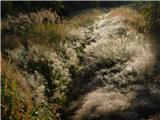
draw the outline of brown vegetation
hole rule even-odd
[[[146,117],[153,119],[159,118],[159,110],[160,106],[159,79],[159,69],[157,66],[159,63],[158,49],[159,45],[155,48],[155,42],[146,33],[146,19],[135,10],[128,7],[112,8],[107,14],[105,11],[97,9],[86,11],[65,20],[61,23],[61,17],[58,16],[57,13],[50,10],[44,10],[33,13],[25,14],[20,14],[16,17],[10,16],[6,21],[2,21],[2,73],[2,86],[1,90],[2,96],[2,119],[16,119],[35,120],[40,119],[55,120],[68,119],[79,120],[98,119],[103,120],[107,119],[112,120],[134,120],[147,119]]]

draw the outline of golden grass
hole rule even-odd
[[[107,81],[111,80],[113,81],[115,80],[120,82],[114,83],[110,86],[115,86],[125,80],[126,88],[128,89],[133,81],[135,81],[141,86],[142,79],[138,75],[142,76],[145,72],[145,78],[144,80],[147,84],[149,78],[146,77],[147,76],[151,76],[152,74],[156,59],[154,44],[150,38],[145,34],[141,34],[141,29],[146,30],[146,22],[143,16],[139,14],[133,9],[125,7],[121,7],[117,8],[111,10],[107,15],[100,18],[105,18],[97,21],[97,26],[100,26],[98,31],[97,28],[95,33],[99,35],[94,42],[89,44],[84,50],[88,57],[88,64],[87,63],[83,66],[86,67],[89,64],[94,64],[94,61],[101,59],[105,62],[107,59],[114,60],[122,60],[123,62],[122,67],[122,71],[118,77],[117,78],[117,73],[114,73],[113,76],[116,76],[114,79],[104,76],[107,82],[105,87],[111,89],[109,86],[110,82]],[[98,91],[96,90],[88,93],[81,103],[80,107],[75,113],[74,120],[93,119],[106,119],[100,116],[102,115],[107,115],[107,113],[113,113],[114,116],[114,111],[120,111],[129,107],[133,104],[129,102],[133,101],[131,100],[135,101],[134,97],[134,93],[127,96],[128,90],[125,95],[118,94],[123,88],[119,89],[114,93],[116,87],[114,87],[110,94],[110,92],[106,90],[102,91]],[[99,73],[103,71],[95,71],[95,75],[97,72],[97,79],[95,76],[89,77],[89,81],[93,81],[91,79],[97,80],[103,79],[103,74]],[[139,74],[133,76],[134,79],[130,78],[129,74],[127,74],[126,78],[124,77],[121,78],[121,74],[122,75],[128,73],[126,72]],[[116,31],[121,29],[125,31],[117,36]],[[92,90],[92,82],[90,82],[87,87],[90,87]],[[112,37],[108,37],[107,32],[107,29],[109,34],[113,35]],[[159,76],[155,76],[155,80],[159,80]],[[107,73],[109,77],[112,76],[111,73]],[[109,29],[113,27],[117,29]],[[105,69],[108,71],[108,68]],[[100,24],[103,23],[103,25]],[[93,34],[94,36],[94,31]]]
[[[69,22],[66,23],[73,27],[77,27],[75,28],[80,27],[87,26],[87,24],[92,24],[93,20],[96,18],[97,18],[98,15],[102,14],[102,11],[99,9],[89,9],[91,10],[86,10],[77,15],[72,17],[69,21]]]
[[[137,11],[131,8],[122,6],[122,7],[111,9],[110,16],[111,17],[116,17],[118,16],[124,19],[125,23],[127,23],[137,30],[141,32],[142,30],[143,32],[145,28],[147,23],[146,22],[145,17],[137,12]]]
[[[30,92],[27,86],[22,86],[21,82],[26,82],[23,80],[25,80],[23,76],[22,75],[13,64],[11,64],[7,61],[3,59],[2,60],[2,80],[3,84],[1,89],[2,93],[2,107],[3,111],[2,113],[2,117],[10,117],[14,119],[14,118],[18,120],[22,119],[27,120],[29,120],[30,115],[29,115],[33,107],[31,100],[31,99],[29,96]],[[27,96],[22,95],[20,91],[23,91],[23,94],[26,94]]]
[[[104,88],[100,88],[96,90],[92,92],[91,92],[85,96],[82,107],[75,113],[74,120],[83,120],[89,118],[87,119],[91,118],[87,116],[93,116],[98,118],[98,116],[100,117],[101,115],[111,113],[111,112],[126,109],[130,104],[130,98],[129,100],[128,95],[124,96],[124,95],[118,92],[104,90]]]
[[[2,65],[1,63],[2,67],[1,65],[2,69],[2,73],[1,74],[10,80],[12,80],[12,81],[14,88],[16,87],[21,89],[21,91],[22,89],[24,93],[25,92],[29,93],[29,89],[26,85],[25,87],[25,79],[21,73],[20,72],[15,65],[11,64],[10,63],[9,61],[5,60],[2,58],[2,63],[1,61]],[[7,81],[6,79],[6,83],[7,85]]]
[[[18,80],[23,79],[23,76],[19,73],[14,65],[9,64],[9,62],[8,62],[2,58],[2,75],[6,76],[7,78],[14,79]]]
[[[67,20],[64,20],[64,22],[59,24],[46,23],[46,24],[41,23],[33,25],[27,29],[26,30],[22,30],[14,31],[17,33],[14,33],[8,36],[8,34],[5,38],[4,35],[6,35],[6,29],[12,30],[12,26],[9,22],[5,21],[2,21],[2,25],[1,27],[3,34],[4,32],[2,39],[2,48],[7,49],[12,49],[17,48],[22,45],[24,45],[25,41],[27,40],[29,45],[36,44],[51,44],[56,46],[56,47],[65,42],[66,42],[68,36],[71,29],[72,30],[74,28],[85,27],[92,24],[94,20],[102,11],[101,11],[98,9],[92,9],[90,10],[86,10],[81,12],[77,15],[72,17]],[[16,25],[15,23],[15,27],[17,27]]]
[[[2,119],[7,119],[24,120],[28,120],[35,119],[33,120],[42,119],[48,119],[52,116],[54,120],[59,120],[60,118],[60,114],[57,110],[61,109],[63,108],[59,108],[55,105],[51,106],[46,106],[46,105],[42,103],[38,104],[34,103],[31,97],[30,96],[32,92],[28,85],[26,87],[25,84],[24,84],[20,84],[24,82],[25,83],[25,79],[19,70],[16,66],[5,59],[2,58],[2,86],[1,90],[2,94],[2,105],[1,103],[2,111]],[[38,115],[34,115],[36,111]],[[51,112],[52,110],[52,114]]]
[[[83,12],[67,21],[61,24],[40,24],[32,26],[25,34],[27,34],[29,42],[35,44],[39,43],[36,47],[39,51],[37,52],[41,53],[41,52],[53,50],[58,49],[60,44],[64,42],[66,42],[68,35],[69,31],[73,28],[85,27],[88,25],[92,24],[97,17],[99,15],[103,12],[97,9],[92,9],[94,10],[90,10]],[[32,92],[25,82],[26,80],[20,70],[17,69],[15,65],[11,64],[10,63],[9,61],[2,59],[2,75],[6,76],[4,87],[4,89],[6,97],[9,93],[9,89],[8,85],[11,80],[11,89],[13,90],[12,94],[13,98],[13,104],[11,109],[7,104],[7,102],[1,106],[5,109],[4,114],[8,113],[5,111],[11,111],[11,115],[15,117],[17,119],[22,119],[29,120],[30,118],[30,111],[31,113],[33,107],[31,99],[27,100],[26,98],[21,98],[18,92],[16,91],[23,91],[28,97],[31,92]],[[138,39],[131,39],[129,42],[128,39],[117,39],[117,41],[111,40],[106,41],[106,39],[103,40],[101,44],[100,42],[95,48],[88,49],[88,53],[92,55],[92,51],[97,58],[99,58],[103,57],[107,59],[109,58],[113,60],[113,59],[117,59],[117,57],[121,58],[122,59],[133,57],[131,53],[137,52],[137,58],[141,58],[135,60],[138,61],[133,64],[137,68],[143,66],[139,61],[146,63],[147,62],[144,62],[149,58],[145,56],[149,56],[151,52],[150,49],[146,50],[146,48],[140,45],[144,44],[136,40]],[[111,11],[110,17],[115,17],[120,16],[118,17],[124,18],[125,23],[131,25],[131,29],[134,27],[137,31],[137,29],[141,31],[144,27],[145,27],[146,23],[143,16],[139,15],[136,11],[130,8],[124,7],[119,7],[121,8],[116,8],[112,10]],[[27,106],[27,109],[23,112],[19,109],[25,107],[23,106]],[[12,40],[11,37],[8,37],[8,42],[7,44],[11,42],[13,44],[10,40]],[[21,38],[20,36],[15,36],[14,40]],[[56,46],[52,47],[52,46],[48,47],[50,43],[52,43]],[[143,49],[144,53],[142,55],[142,51]],[[152,60],[147,60],[150,62]],[[102,99],[104,95],[102,94]],[[93,102],[97,102],[95,101],[93,100]],[[150,63],[147,63],[148,64],[150,65]],[[93,96],[95,96],[94,93]],[[143,58],[148,58],[146,59]]]
[[[32,30],[28,32],[33,32],[33,38],[36,33],[36,36],[34,37],[38,37],[40,39],[50,39],[48,40],[56,39],[63,40],[65,39],[67,33],[66,32],[65,27],[67,27],[63,24],[56,24],[58,25],[50,24],[38,24],[40,25],[32,26],[34,27],[29,30]]]

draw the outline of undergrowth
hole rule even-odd
[[[101,17],[103,11],[94,9],[86,11],[65,20],[62,20],[56,13],[49,10],[39,11],[35,13],[25,14],[26,15],[20,14],[16,17],[10,16],[6,21],[2,21],[2,72],[2,86],[1,90],[2,100],[2,119],[11,120],[27,120],[31,119],[35,120],[39,119],[46,120],[63,120],[72,117],[73,113],[75,114],[75,120],[86,119],[90,119],[90,114],[92,119],[96,119],[105,118],[105,114],[121,109],[129,110],[127,107],[131,105],[125,93],[130,92],[127,95],[136,99],[130,90],[129,86],[133,87],[139,84],[149,84],[146,81],[151,78],[147,77],[153,74],[152,68],[155,63],[154,55],[156,54],[152,47],[153,42],[148,40],[144,36],[147,24],[143,15],[138,14],[135,10],[126,7],[122,7],[112,9],[111,10],[108,16]],[[73,101],[79,99],[79,103],[70,115],[69,113],[72,108]],[[144,81],[144,77],[140,78],[140,77],[144,72],[147,79]],[[105,106],[109,106],[108,110]],[[122,23],[119,20],[121,17]]]

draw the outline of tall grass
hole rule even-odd
[[[77,50],[72,45],[75,43],[76,38],[70,38],[69,32],[73,27],[76,28],[82,26],[86,26],[83,24],[88,24],[97,14],[96,12],[92,13],[88,12],[85,16],[82,14],[75,18],[60,24],[54,23],[54,21],[43,23],[44,17],[48,15],[49,21],[53,17],[53,13],[49,10],[50,11],[40,11],[36,13],[30,13],[29,15],[25,15],[21,14],[17,17],[10,16],[7,20],[2,22],[2,28],[3,36],[2,40],[3,50],[5,58],[3,58],[2,63],[2,115],[3,119],[22,119],[26,120],[33,119],[42,119],[53,120],[51,119],[59,120],[62,118],[61,114],[65,114],[61,112],[64,106],[68,104],[67,97],[70,85],[70,77],[69,69],[70,65],[74,65],[78,63]],[[80,39],[77,39],[76,41],[78,44]],[[93,17],[93,13],[95,16]],[[84,17],[87,16],[88,18]]]
[[[116,9],[111,9],[110,16],[120,16],[123,20],[124,18],[124,22],[127,23],[127,24],[132,26],[132,28],[134,28],[140,32],[143,32],[143,34],[146,30],[146,25],[147,23],[144,16],[139,13],[137,12],[139,11],[137,11],[130,7],[131,8],[127,7],[122,6],[124,7],[114,8]]]
[[[22,75],[17,70],[14,65],[12,65],[8,62],[7,62],[2,59],[2,77],[1,82],[2,86],[1,90],[2,102],[2,119],[7,119],[5,120],[12,119],[21,119],[28,120],[30,117],[30,113],[33,108],[33,105],[30,96],[26,96],[24,95],[29,95],[29,89],[25,87],[27,87],[28,86],[23,86],[19,84],[22,83],[24,79]],[[22,91],[23,91],[23,93],[19,92]]]
[[[76,28],[79,27],[85,27],[89,26],[93,24],[95,19],[97,18],[97,16],[101,14],[102,10],[98,9],[91,9],[89,10],[81,11],[80,13],[75,15],[76,16],[71,16],[73,17],[69,20],[69,24],[74,27]]]
[[[142,89],[147,83],[152,84],[155,89],[157,89],[156,85],[150,81],[154,71],[154,66],[156,62],[156,54],[154,42],[145,34],[146,27],[146,22],[144,16],[139,14],[134,9],[123,7],[112,9],[108,14],[100,16],[95,22],[93,26],[93,30],[90,39],[92,39],[90,43],[85,46],[84,51],[84,58],[81,69],[77,72],[80,72],[77,84],[77,88],[74,95],[79,94],[81,95],[77,96],[81,102],[77,110],[73,119],[77,120],[90,119],[101,119],[99,120],[108,119],[115,120],[119,119],[134,120],[144,116],[139,116],[134,111],[130,114],[130,109],[137,105],[136,100],[140,99],[134,94],[139,94],[135,89]],[[143,95],[139,96],[143,99],[147,98]],[[157,104],[151,100],[151,104]],[[145,106],[150,106],[148,102]],[[153,90],[149,89],[147,90],[151,92]],[[134,88],[131,91],[130,87]]]
[[[93,118],[100,119],[101,115],[111,113],[114,111],[126,110],[130,106],[131,102],[128,98],[125,93],[131,89],[127,86],[138,85],[141,79],[137,78],[137,73],[141,73],[147,69],[150,73],[155,61],[155,55],[152,44],[147,37],[144,37],[146,23],[144,17],[138,14],[135,10],[124,7],[119,7],[111,10],[109,14],[105,14],[100,10],[88,10],[64,20],[63,23],[58,24],[49,20],[54,16],[51,10],[37,13],[31,13],[28,15],[20,15],[17,17],[10,17],[7,22],[2,22],[4,25],[2,29],[4,37],[2,39],[3,45],[6,45],[9,49],[4,49],[4,56],[6,57],[2,59],[2,112],[3,119],[19,119],[34,120],[39,119],[56,120],[65,119],[65,110],[71,104],[68,98],[69,92],[73,92],[74,97],[79,96],[85,100],[80,101],[81,105],[79,110],[75,114],[75,120],[87,119],[89,114]],[[49,21],[44,23],[43,20],[48,14]],[[98,88],[103,86],[109,87],[108,89]],[[85,93],[95,89],[99,89],[87,94]],[[71,91],[73,87],[75,90]],[[83,94],[86,94],[85,98]],[[34,22],[34,17],[36,18]]]

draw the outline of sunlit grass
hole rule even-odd
[[[145,28],[146,26],[146,22],[145,17],[132,8],[122,6],[122,7],[111,9],[110,14],[111,17],[117,16],[118,18],[118,16],[122,18],[123,20],[124,18],[124,22],[127,23],[137,30],[141,32],[143,32],[147,29]]]

